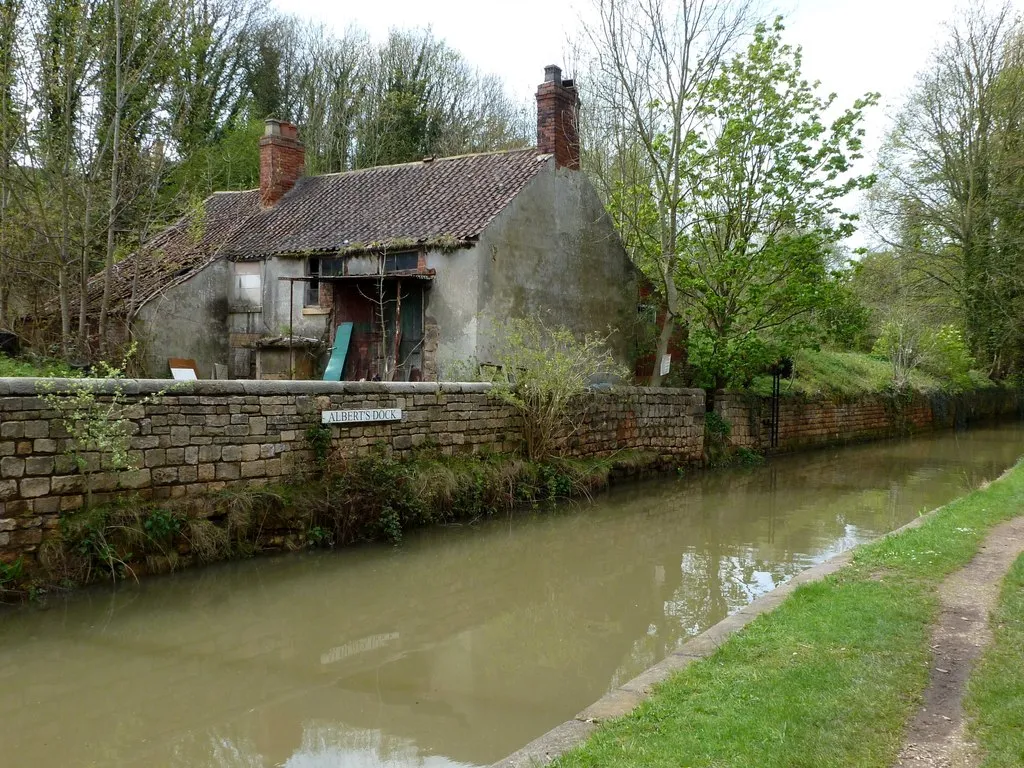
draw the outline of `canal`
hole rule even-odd
[[[650,666],[692,636],[813,564],[888,531],[998,475],[1024,453],[1024,429],[1014,424],[779,458],[762,467],[701,473],[620,487],[592,501],[409,535],[399,548],[369,547],[259,559],[114,586],[98,586],[64,598],[0,612],[0,764],[7,766],[355,767],[480,766],[504,757]]]

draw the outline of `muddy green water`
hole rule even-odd
[[[891,529],[1003,472],[1024,450],[1024,428],[1009,426],[781,458],[759,469],[725,471],[625,486],[588,504],[410,535],[400,548],[378,547],[260,559],[79,593],[65,600],[0,613],[0,765],[7,766],[288,766],[292,768],[484,765],[518,748],[656,662],[682,642],[805,568]]]

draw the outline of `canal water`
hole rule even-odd
[[[760,468],[714,472],[624,486],[590,502],[409,535],[399,548],[376,547],[258,559],[109,587],[96,587],[71,596],[0,613],[0,766],[170,766],[327,768],[483,766],[515,750],[650,666],[690,637],[815,563],[888,531],[998,475],[1024,453],[1024,428],[1009,425],[779,458]]]

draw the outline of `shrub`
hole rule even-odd
[[[550,327],[538,318],[509,320],[493,340],[493,355],[497,368],[489,377],[493,385],[492,395],[514,408],[522,416],[526,455],[533,462],[556,454],[559,442],[579,429],[582,415],[582,399],[593,383],[623,380],[629,376],[629,371],[615,361],[607,345],[609,336],[587,335],[581,338],[565,327]]]
[[[952,325],[945,325],[930,335],[921,367],[932,374],[950,382],[954,391],[972,388],[970,372],[975,362],[960,331]]]

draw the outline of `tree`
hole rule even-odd
[[[143,142],[152,135],[153,121],[160,105],[159,97],[170,74],[166,51],[173,37],[171,8],[165,0],[108,0],[105,8],[108,12],[104,27],[113,50],[108,53],[100,72],[100,121],[102,145],[100,156],[108,159],[106,229],[103,290],[98,316],[98,334],[102,348],[106,349],[109,335],[108,316],[112,275],[119,230],[125,228],[124,214],[133,205],[156,196],[157,186],[138,176],[160,175],[162,158],[158,156],[156,168],[143,154]],[[140,217],[142,236],[146,233],[146,217]]]
[[[880,186],[872,201],[873,222],[879,236],[909,270],[913,270],[955,295],[970,348],[995,377],[1021,371],[1024,366],[1024,225],[1020,212],[1020,169],[1024,159],[1021,129],[1024,124],[1024,30],[1008,3],[992,12],[974,4],[950,27],[949,38],[938,48],[902,110],[880,156]]]
[[[749,29],[752,3],[747,0],[732,3],[697,0],[596,0],[597,22],[584,27],[584,41],[592,52],[581,61],[586,99],[593,105],[588,107],[586,133],[597,145],[583,158],[609,205],[632,257],[662,296],[665,311],[659,332],[656,360],[666,354],[674,329],[684,317],[685,307],[676,282],[686,234],[695,221],[688,207],[696,174],[694,149],[701,140],[702,108],[710,85],[717,76],[720,63]],[[651,385],[661,384],[660,366],[655,365]]]
[[[727,64],[708,85],[696,111],[705,125],[703,136],[687,147],[690,197],[686,207],[694,223],[679,240],[682,255],[674,280],[691,311],[692,362],[701,372],[705,385],[717,388],[748,379],[806,331],[813,312],[831,297],[828,264],[834,245],[855,231],[855,216],[840,209],[839,200],[851,191],[869,188],[874,177],[853,175],[851,163],[861,158],[863,110],[876,103],[878,94],[868,94],[826,125],[823,116],[835,107],[835,93],[823,98],[801,74],[801,51],[782,42],[783,23],[777,18],[772,26],[758,24],[747,51]]]
[[[17,81],[20,67],[19,30],[23,8],[23,0],[0,0],[0,327],[7,325],[9,306],[13,277],[11,265],[13,260],[17,234],[14,230],[12,216],[13,208],[10,190],[12,166],[15,160],[22,122],[22,107],[16,95]]]

